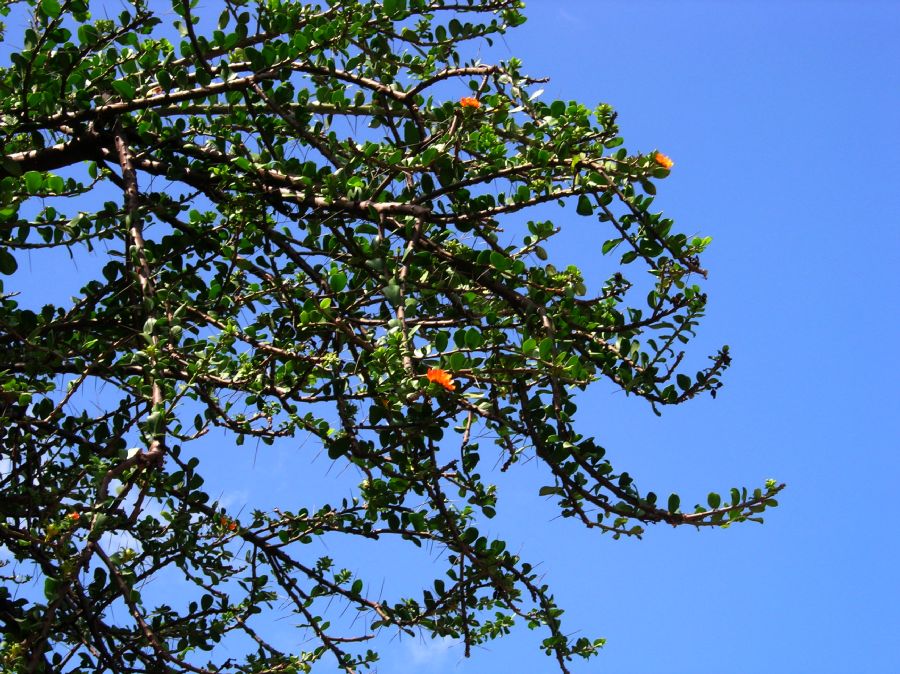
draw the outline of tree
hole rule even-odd
[[[566,636],[552,594],[528,563],[479,531],[499,506],[489,472],[512,470],[526,457],[540,462],[561,514],[614,537],[641,535],[649,523],[716,527],[759,517],[783,484],[708,496],[708,505],[682,511],[677,495],[662,503],[605,460],[603,447],[577,428],[575,394],[602,379],[659,409],[717,390],[730,356],[724,347],[696,374],[682,372],[683,351],[704,311],[700,255],[710,240],[687,237],[651,208],[656,180],[667,177],[672,163],[660,152],[627,153],[611,107],[542,101],[518,59],[488,65],[465,54],[524,21],[519,0],[331,0],[327,3],[226,1],[216,23],[185,0],[160,13],[143,0],[116,3],[116,18],[92,19],[85,0],[30,0],[2,5],[4,14],[30,24],[0,70],[3,158],[0,173],[0,362],[4,587],[0,589],[3,669],[30,672],[308,672],[318,660],[352,673],[374,662],[378,633],[453,636],[469,647],[506,634],[516,621],[545,630],[540,645],[564,673],[571,658],[593,656],[604,642]],[[203,467],[215,458],[200,439],[211,429],[224,429],[235,442],[271,445],[311,434],[334,462],[358,474],[355,495],[320,507],[232,513],[204,491]],[[382,598],[370,581],[308,551],[311,540],[326,536],[403,541],[440,550],[445,567],[417,596]],[[599,222],[598,251],[619,263],[600,289],[589,289],[578,268],[554,268],[544,245],[561,231],[540,205],[558,203],[563,224],[576,215]],[[46,255],[56,249],[67,251],[93,277],[66,306],[20,301],[22,254]],[[290,653],[266,636],[273,620],[286,612],[312,636],[311,648]],[[147,581],[162,578],[173,591],[164,596]]]

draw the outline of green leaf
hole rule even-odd
[[[29,194],[35,194],[39,193],[43,186],[43,178],[42,174],[36,171],[29,171],[24,174],[24,177],[26,188]]]
[[[687,391],[691,387],[692,383],[691,379],[686,375],[682,374],[678,374],[676,377],[677,384],[682,390]]]
[[[427,530],[425,514],[421,512],[410,512],[408,516],[410,523],[415,531],[423,531]]]
[[[116,91],[123,100],[129,101],[133,99],[135,94],[135,90],[132,84],[124,80],[116,80],[111,83],[112,88]]]
[[[455,332],[453,336],[453,340],[455,345],[460,349],[465,348],[466,344],[466,329],[460,329]]]
[[[253,172],[253,166],[249,160],[244,157],[234,157],[230,162],[244,171],[249,172]]]
[[[61,14],[61,6],[58,0],[41,0],[41,9],[46,16],[52,19],[56,19]]]
[[[607,254],[620,244],[624,239],[622,238],[607,240],[602,246],[601,250],[602,254]]]
[[[669,497],[667,506],[669,511],[673,513],[677,512],[680,506],[680,497],[676,494],[672,493]]]
[[[384,10],[387,15],[396,18],[406,10],[406,0],[384,0]]]
[[[593,214],[593,206],[589,196],[585,194],[579,195],[579,197],[576,209],[576,213],[583,216],[589,216]]]
[[[399,285],[393,281],[383,288],[383,294],[393,307],[399,306],[401,302],[401,291]]]
[[[721,503],[721,498],[719,494],[713,492],[709,492],[707,501],[711,509],[718,509]]]
[[[553,339],[549,337],[542,339],[539,346],[539,350],[541,358],[545,360],[549,358],[552,354],[553,348]]]
[[[513,260],[507,256],[495,251],[491,251],[490,258],[491,266],[501,272],[508,270],[513,265]]]
[[[341,272],[336,273],[332,273],[329,279],[329,284],[333,292],[340,292],[347,286],[347,277],[345,273]]]
[[[46,599],[51,602],[56,600],[61,582],[57,579],[49,576],[45,578],[44,587],[44,594]]]
[[[464,369],[466,367],[467,361],[465,355],[459,352],[454,352],[450,357],[450,369],[456,371]]]
[[[476,349],[482,346],[484,342],[481,332],[476,328],[470,328],[465,334],[465,343],[468,348],[472,349]]]
[[[46,183],[49,191],[56,194],[60,194],[64,192],[65,188],[65,184],[62,178],[56,175],[48,176]]]
[[[7,275],[12,275],[17,270],[18,266],[16,261],[12,254],[5,249],[0,249],[0,274]]]
[[[99,36],[95,27],[89,24],[79,26],[77,30],[78,41],[83,45],[87,45],[96,41]]]
[[[433,339],[433,346],[437,352],[442,352],[446,350],[449,340],[449,334],[445,331],[441,331],[436,334]]]

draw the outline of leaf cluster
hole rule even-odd
[[[610,464],[601,445],[577,429],[575,394],[601,379],[659,409],[718,389],[730,356],[725,346],[699,372],[684,372],[684,350],[705,310],[700,255],[710,240],[686,236],[652,206],[657,182],[669,174],[653,156],[625,150],[610,106],[542,100],[517,59],[490,65],[464,55],[525,20],[519,0],[410,0],[305,2],[226,0],[219,18],[201,16],[195,0],[174,0],[164,13],[143,0],[126,1],[112,18],[94,18],[84,0],[30,0],[3,11],[28,12],[29,27],[0,70],[0,413],[2,516],[0,543],[16,565],[0,595],[3,669],[32,672],[307,672],[322,658],[351,673],[375,663],[378,633],[399,633],[458,638],[469,649],[509,632],[515,622],[546,631],[541,645],[564,673],[571,658],[595,655],[603,641],[568,637],[551,591],[528,563],[482,530],[499,505],[489,466],[510,470],[524,459],[539,460],[562,515],[614,536],[640,536],[648,524],[719,526],[758,517],[782,486],[732,490],[729,501],[710,493],[708,505],[682,512],[677,495],[662,504]],[[267,446],[311,435],[332,459],[360,476],[355,494],[336,503],[233,514],[204,491],[202,438],[214,430]],[[443,572],[414,596],[383,600],[369,581],[310,551],[312,541],[337,535],[369,541],[392,538],[442,553]],[[69,304],[20,302],[22,256],[66,251],[93,274]],[[561,220],[594,227],[611,275],[593,291],[578,268],[553,266],[547,245],[563,228],[543,218],[545,204],[562,206]],[[266,637],[272,619],[286,613],[311,635],[311,646],[295,653]],[[176,601],[147,591],[158,577],[178,588]],[[453,388],[428,380],[431,367],[451,375]],[[83,392],[103,390],[99,400],[85,405]],[[44,594],[24,591],[38,579]],[[359,617],[341,620],[347,606]]]

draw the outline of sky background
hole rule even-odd
[[[900,475],[898,307],[900,260],[900,41],[900,2],[566,0],[531,0],[526,25],[511,32],[489,55],[521,57],[531,75],[552,77],[542,98],[613,104],[628,148],[649,151],[658,147],[676,162],[671,177],[660,183],[656,203],[684,231],[714,237],[703,259],[711,304],[692,352],[700,358],[728,343],[735,359],[718,398],[696,400],[656,418],[645,404],[599,386],[580,401],[582,429],[597,436],[618,468],[630,470],[640,489],[680,493],[685,505],[703,501],[707,492],[742,484],[757,486],[770,476],[789,484],[763,526],[750,523],[724,530],[650,529],[643,541],[613,541],[554,518],[554,505],[536,497],[525,465],[500,490],[501,515],[495,525],[512,547],[540,565],[566,612],[568,629],[609,639],[602,655],[572,670],[616,674],[766,672],[770,674],[899,672],[900,538],[895,512]],[[388,674],[510,671],[525,674],[554,671],[535,649],[537,635],[524,630],[463,661],[460,646],[406,642],[379,670]],[[567,209],[554,218],[564,228],[555,254],[591,272],[606,232]]]
[[[900,2],[855,2],[531,0],[528,22],[482,53],[484,61],[520,57],[529,75],[550,77],[541,100],[576,99],[590,106],[604,102],[617,109],[623,137],[631,151],[662,150],[676,162],[655,202],[684,232],[714,237],[704,257],[710,306],[691,351],[698,366],[721,345],[729,344],[734,360],[717,399],[701,398],[656,417],[645,403],[600,384],[579,399],[581,431],[597,437],[618,470],[629,470],[641,490],[681,494],[685,509],[733,486],[757,487],[770,477],[789,484],[763,526],[750,523],[724,530],[652,527],[643,540],[614,540],[558,518],[555,504],[536,495],[546,476],[533,462],[499,475],[499,514],[485,529],[544,572],[573,632],[609,640],[599,657],[572,666],[573,673],[632,674],[849,674],[899,673],[900,537],[894,514],[900,469],[898,320],[900,112]],[[276,448],[274,462],[267,450],[223,447],[218,480],[231,507],[316,498],[347,479],[314,449]],[[522,628],[463,659],[463,648],[449,640],[404,639],[383,649],[378,674],[543,674],[557,670],[536,646],[545,635]],[[383,541],[355,552],[324,542],[322,550],[369,579],[368,590],[379,597],[395,597],[442,570],[435,551],[421,553]],[[564,229],[551,250],[555,265],[578,264],[595,286],[609,275],[611,258],[598,255],[608,232],[593,220],[551,207],[546,214]],[[289,642],[298,638],[286,622],[280,636]]]
[[[487,528],[542,571],[564,609],[567,629],[609,641],[599,657],[572,667],[574,673],[643,674],[759,673],[776,674],[885,674],[900,672],[899,528],[894,514],[900,473],[897,378],[900,371],[897,273],[900,268],[900,66],[900,2],[565,0],[531,0],[528,22],[482,53],[485,60],[520,57],[530,75],[551,77],[542,98],[612,104],[628,148],[633,151],[661,150],[676,161],[655,202],[683,232],[714,237],[704,258],[710,309],[690,350],[698,366],[721,345],[729,344],[734,360],[717,399],[701,398],[656,418],[646,404],[600,384],[579,399],[581,432],[597,436],[617,469],[630,471],[641,491],[679,492],[686,511],[712,491],[761,486],[769,476],[789,485],[762,526],[750,523],[724,530],[651,528],[643,540],[616,541],[557,518],[555,504],[536,495],[544,476],[532,462],[499,477],[499,515]],[[315,446],[239,447],[213,437],[204,456],[208,491],[236,513],[243,508],[321,504],[321,496],[358,480],[337,472]],[[378,674],[550,673],[555,665],[536,648],[543,635],[523,628],[464,659],[454,642],[406,639],[386,647]],[[439,575],[443,567],[391,544],[379,544],[340,562],[377,583],[372,592],[394,598],[420,575]],[[608,275],[610,260],[598,252],[609,231],[569,209],[547,213],[564,229],[552,251],[555,265],[578,264],[595,284]],[[58,265],[49,284],[45,262],[23,264],[33,275],[35,292],[71,294],[91,271]],[[282,639],[297,642],[296,632],[287,621],[277,628]],[[218,11],[215,0],[200,0],[200,10]]]

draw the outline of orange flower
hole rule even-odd
[[[461,107],[466,108],[478,109],[481,105],[480,101],[474,97],[464,97],[460,99],[460,103]]]
[[[235,531],[238,527],[237,522],[233,521],[231,521],[228,525],[228,529],[231,531]]]
[[[654,157],[655,162],[667,170],[671,169],[674,163],[669,157],[659,152],[657,152]]]
[[[72,512],[67,515],[68,519],[74,522],[76,522],[80,520],[80,513],[76,512]]]
[[[439,368],[430,368],[427,373],[426,376],[430,382],[439,384],[449,391],[454,391],[456,387],[453,382],[453,378],[451,374],[444,370]]]

